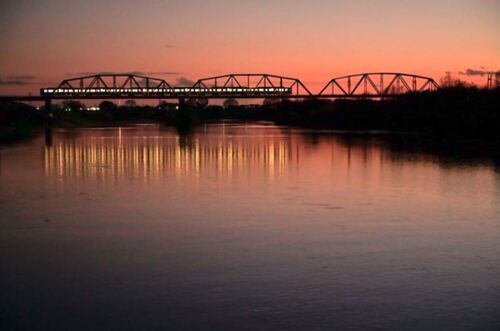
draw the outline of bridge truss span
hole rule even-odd
[[[116,89],[135,88],[172,88],[166,81],[162,79],[132,74],[97,74],[95,75],[91,75],[79,77],[64,80],[56,87],[61,88],[66,88],[81,89],[85,88],[89,89],[94,88],[112,88]]]
[[[366,98],[389,97],[400,95],[406,93],[415,93],[435,90],[440,87],[432,78],[412,74],[381,72],[375,73],[364,73],[344,76],[331,79],[318,94],[319,97],[346,98]]]
[[[269,74],[227,74],[225,75],[217,76],[200,79],[194,84],[193,88],[206,89],[214,89],[235,88],[244,93],[250,97],[260,98],[273,97],[308,97],[313,95],[309,90],[299,79],[288,77]]]
[[[58,86],[51,88],[46,88],[41,90],[41,95],[59,98],[118,98],[122,97],[139,98],[155,96],[172,90],[172,86],[163,79],[156,78],[133,74],[97,74],[67,79],[63,80]]]

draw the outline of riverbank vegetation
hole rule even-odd
[[[248,109],[241,107],[233,107],[224,112],[228,118],[237,118],[255,120],[267,120],[282,124],[311,128],[356,131],[384,131],[396,133],[420,133],[440,137],[471,139],[500,139],[500,89],[481,89],[466,87],[455,87],[440,90],[436,92],[430,92],[415,94],[406,94],[394,99],[380,100],[357,100],[339,99],[334,101],[326,100],[307,100],[298,102],[286,101],[273,103],[268,102],[261,106]]]
[[[0,142],[10,142],[29,137],[35,133],[43,124],[43,115],[33,107],[22,103],[7,102],[9,103],[0,103]]]

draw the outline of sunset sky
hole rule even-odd
[[[163,78],[174,84],[216,74],[252,72],[263,72],[298,77],[315,92],[332,77],[354,73],[374,71],[393,71],[414,73],[433,77],[438,81],[448,70],[459,78],[484,84],[486,77],[459,75],[468,69],[491,71],[500,69],[500,0],[422,0],[418,1],[328,0],[259,0],[247,1],[225,0],[154,0],[132,1],[91,0],[83,1],[53,0],[3,0],[0,5],[0,94],[13,94],[38,93],[41,86],[53,86],[63,79],[94,72],[143,72],[151,76]]]

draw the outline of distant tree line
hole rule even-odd
[[[101,101],[98,111],[87,111],[85,105],[78,101],[69,100],[53,106],[50,115],[43,107],[38,111],[32,107],[18,103],[4,103],[0,105],[0,127],[4,136],[12,136],[17,132],[27,132],[36,125],[75,126],[115,125],[126,122],[151,121],[185,127],[185,128],[203,122],[225,119],[233,119],[249,121],[258,120],[272,121],[278,124],[312,128],[350,130],[424,133],[437,137],[452,139],[484,139],[497,141],[500,146],[500,88],[490,89],[482,89],[453,80],[451,76],[442,80],[443,87],[438,90],[419,93],[407,93],[395,98],[382,100],[359,100],[339,99],[335,100],[311,99],[295,101],[284,99],[266,99],[259,105],[240,105],[236,99],[228,99],[221,105],[210,105],[207,99],[186,99],[183,105],[162,101],[155,105],[139,105],[133,100],[126,101],[122,106],[110,101]]]

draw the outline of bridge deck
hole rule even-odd
[[[0,96],[0,101],[43,101],[48,99],[57,100],[109,100],[142,99],[169,99],[173,100],[194,98],[223,99],[233,98],[238,99],[256,99],[277,98],[300,99],[366,99],[389,98],[393,98],[398,96],[398,94],[388,94],[378,95],[370,94],[356,95],[334,94],[308,95],[310,94],[296,95],[272,94],[267,93],[253,94],[220,93],[180,94],[136,94],[132,93],[110,94],[104,94],[96,93],[94,94],[56,94],[40,96],[13,96],[15,95]]]

